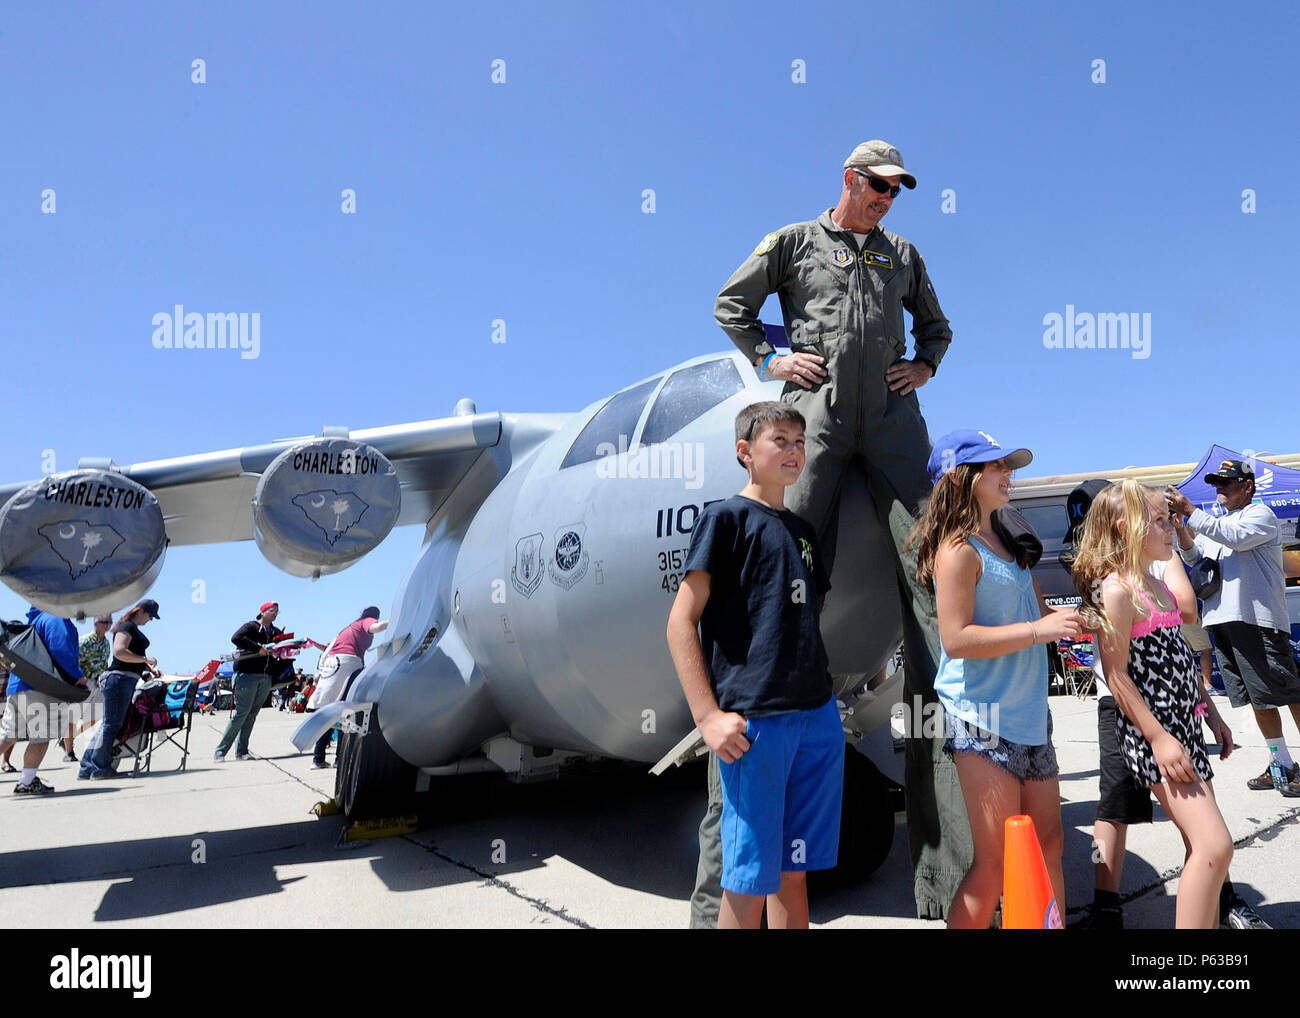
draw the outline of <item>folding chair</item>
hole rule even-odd
[[[153,750],[169,743],[180,749],[181,759],[175,770],[185,771],[187,765],[189,737],[199,686],[196,679],[174,681],[170,684],[148,683],[139,692],[123,728],[123,750],[133,756],[133,776],[151,771]]]
[[[1094,692],[1095,676],[1092,666],[1093,662],[1094,646],[1090,641],[1063,644],[1062,655],[1068,692],[1080,699],[1085,699]]]

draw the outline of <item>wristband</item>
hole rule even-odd
[[[1027,620],[1027,625],[1029,626],[1031,633],[1031,646],[1038,643],[1036,631],[1032,622]]]
[[[772,352],[764,358],[761,365],[761,369],[764,373],[768,373],[767,368],[770,361],[779,355],[775,352]]]

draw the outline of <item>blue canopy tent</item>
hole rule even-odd
[[[1224,510],[1216,499],[1216,491],[1203,480],[1207,474],[1216,473],[1224,460],[1247,460],[1254,466],[1256,474],[1256,500],[1269,507],[1280,520],[1300,518],[1300,470],[1279,466],[1262,459],[1251,459],[1224,447],[1213,445],[1191,475],[1176,486],[1188,499],[1204,511],[1215,516],[1224,515]]]
[[[1271,463],[1263,459],[1251,458],[1221,446],[1213,445],[1192,473],[1176,486],[1192,503],[1213,516],[1225,516],[1225,510],[1217,501],[1215,489],[1204,481],[1205,475],[1217,472],[1225,460],[1247,461],[1254,467],[1256,478],[1256,500],[1269,507],[1283,524],[1283,535],[1288,538],[1296,538],[1296,533],[1290,521],[1300,517],[1300,471]],[[1291,637],[1293,655],[1300,663],[1300,623],[1292,621]],[[1287,550],[1284,554],[1284,566],[1289,577],[1294,575],[1292,552]],[[1216,656],[1214,667],[1216,685],[1221,683]],[[1288,587],[1295,586],[1294,580],[1288,580]],[[1292,618],[1296,615],[1293,607]]]

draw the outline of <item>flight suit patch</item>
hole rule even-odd
[[[863,263],[893,270],[894,266],[891,256],[868,250],[862,251]]]
[[[844,267],[850,265],[853,260],[853,256],[849,248],[844,247],[834,249],[831,253],[832,260],[837,266]]]
[[[762,255],[767,253],[773,249],[777,243],[778,237],[776,233],[769,233],[763,237],[760,243],[755,249],[753,255]]]

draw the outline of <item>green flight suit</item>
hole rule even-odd
[[[791,350],[823,356],[828,378],[809,390],[788,382],[781,397],[806,417],[806,466],[797,483],[786,492],[786,506],[817,528],[828,570],[833,567],[840,493],[845,472],[856,461],[865,472],[877,513],[891,534],[904,615],[905,701],[937,702],[933,687],[940,649],[933,596],[915,581],[915,557],[902,551],[918,505],[932,490],[926,467],[931,445],[915,392],[903,397],[889,390],[884,371],[906,354],[903,310],[911,313],[917,358],[938,366],[953,336],[919,254],[910,242],[877,226],[859,247],[853,233],[835,226],[828,211],[813,221],[789,225],[767,236],[725,284],[715,304],[715,319],[752,363],[772,352],[758,316],[769,293],[778,293]],[[905,767],[909,838],[918,916],[943,918],[974,852],[964,803],[953,762],[942,751],[942,739],[908,738]]]

